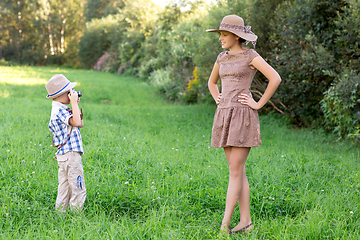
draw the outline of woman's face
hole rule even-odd
[[[240,38],[229,32],[223,31],[219,33],[221,34],[220,35],[219,40],[221,41],[222,47],[223,49],[227,49],[232,47],[237,44],[238,44],[238,40]]]

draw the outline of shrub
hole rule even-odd
[[[168,68],[166,69],[160,69],[153,71],[150,75],[148,80],[150,84],[159,87],[163,87],[171,82],[171,72]]]
[[[0,61],[0,66],[14,66],[19,65],[14,63],[13,63],[9,61],[7,61],[3,58],[1,58]]]
[[[337,0],[327,1],[299,0],[291,2],[285,2],[277,9],[276,18],[273,23],[277,32],[271,36],[274,46],[270,59],[271,64],[279,73],[283,80],[275,96],[277,98],[287,106],[284,110],[292,119],[298,125],[308,126],[321,123],[323,119],[323,114],[321,110],[320,103],[323,97],[323,93],[330,87],[336,75],[340,72],[342,67],[338,60],[341,58],[338,51],[335,47],[336,31],[337,27],[335,23],[337,19],[337,14],[343,11],[342,9],[346,2]]]
[[[109,52],[105,52],[98,60],[94,65],[93,68],[94,70],[106,72],[117,72],[119,68],[119,63],[117,53]]]
[[[345,137],[350,137],[355,140],[360,141],[360,131],[359,133],[360,125],[360,74],[352,70],[351,71],[345,70],[339,79],[336,80],[337,83],[329,88],[325,93],[325,98],[321,101],[321,105],[325,116],[325,124],[329,130],[333,128],[333,132],[340,138]]]
[[[114,48],[116,50],[118,45],[122,39],[123,25],[121,27],[120,16],[109,15],[107,17],[99,19],[94,19],[86,24],[86,28],[83,36],[81,37],[79,45],[79,51],[78,55],[84,67],[91,68],[101,56],[103,56],[106,51],[112,51]],[[115,43],[114,39],[118,40]]]
[[[360,43],[360,13],[359,15],[360,7],[360,1],[356,0],[349,0],[347,5],[342,8],[342,14],[338,14],[338,19],[335,21],[337,37],[335,41],[336,43],[337,51],[340,55],[339,60],[341,64],[346,66],[351,69],[359,71],[360,69]]]
[[[199,70],[196,66],[193,71],[193,75],[190,81],[188,82],[187,87],[185,91],[185,93],[182,98],[186,103],[195,103],[198,101],[201,87],[201,84],[199,80],[198,70],[199,72]]]

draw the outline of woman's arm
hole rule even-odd
[[[258,102],[255,102],[253,98],[245,94],[241,94],[238,101],[256,110],[260,109],[267,103],[274,93],[279,85],[281,81],[281,79],[279,75],[262,57],[258,56],[251,61],[250,65],[252,66],[261,72],[269,81],[269,83],[265,91],[265,92],[261,98]]]
[[[221,94],[219,92],[217,84],[219,77],[219,67],[220,67],[218,63],[215,63],[208,82],[208,87],[211,94],[217,105],[218,104],[219,104],[221,98]]]

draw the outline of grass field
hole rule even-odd
[[[228,178],[227,163],[222,149],[210,148],[211,129],[215,106],[201,105],[184,106],[164,103],[155,88],[135,78],[84,70],[80,70],[34,67],[0,67],[0,239],[220,239],[218,233],[224,208]],[[360,151],[357,146],[344,142],[335,142],[333,138],[319,131],[293,129],[284,121],[273,115],[260,117],[263,146],[252,149],[246,165],[251,191],[251,211],[255,229],[247,236],[233,235],[229,239],[360,239]],[[52,102],[45,98],[47,94],[44,84],[56,73],[62,73],[72,81],[78,82],[76,89],[83,93],[80,104],[83,109],[85,125],[82,132],[85,153],[83,159],[87,193],[84,211],[78,214],[73,213],[59,214],[54,210],[57,188],[57,162],[53,159],[55,150],[51,145],[51,137],[48,126]],[[236,226],[239,213],[237,208],[231,225]]]

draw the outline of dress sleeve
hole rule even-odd
[[[254,49],[250,49],[249,52],[249,64],[255,57],[260,56]]]
[[[219,64],[219,60],[224,56],[226,52],[221,52],[218,56],[216,60],[216,63]]]

